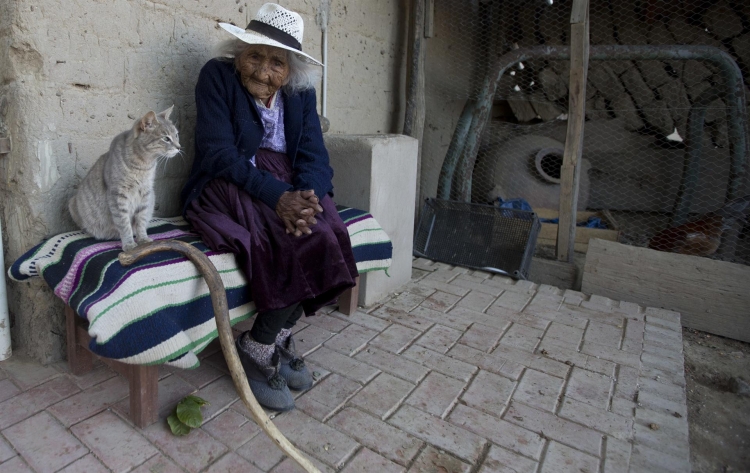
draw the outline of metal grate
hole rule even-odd
[[[535,213],[492,206],[428,198],[425,202],[415,236],[414,255],[442,262],[504,274],[517,279],[526,279],[541,225]]]

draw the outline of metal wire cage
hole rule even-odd
[[[427,198],[423,207],[414,240],[414,255],[443,262],[507,275],[517,279],[527,279],[530,265],[541,225],[537,216],[534,212],[511,209],[503,209],[496,206]]]
[[[606,214],[611,239],[620,243],[750,265],[750,151],[747,125],[750,112],[750,0],[589,0],[590,52],[577,210]],[[572,0],[435,0],[434,28],[425,59],[425,119],[419,189],[422,196],[484,203],[523,198],[540,214],[559,208],[560,153],[566,141],[569,99],[571,12]],[[538,256],[550,256],[557,241],[544,237],[544,228],[537,244]],[[577,253],[585,252],[588,239],[577,230]]]

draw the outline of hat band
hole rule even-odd
[[[272,39],[288,47],[290,47],[300,51],[302,50],[300,42],[296,40],[296,38],[280,29],[268,24],[253,19],[248,25],[246,29],[259,33]]]

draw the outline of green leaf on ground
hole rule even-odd
[[[179,418],[174,413],[167,418],[168,423],[173,434],[177,436],[183,436],[188,434],[192,429],[179,420]]]
[[[188,395],[184,400],[191,400],[200,406],[209,405],[211,404],[207,401],[197,396],[192,395]]]
[[[189,397],[187,397],[178,403],[176,409],[176,415],[179,420],[187,426],[192,428],[196,428],[201,426],[203,419],[199,404]]]

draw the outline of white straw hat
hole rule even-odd
[[[218,23],[222,28],[239,39],[249,44],[258,44],[278,47],[292,52],[314,64],[324,66],[321,62],[303,52],[301,46],[303,35],[304,25],[302,17],[298,14],[273,3],[266,3],[258,11],[255,17],[244,30],[237,26],[225,23]]]

